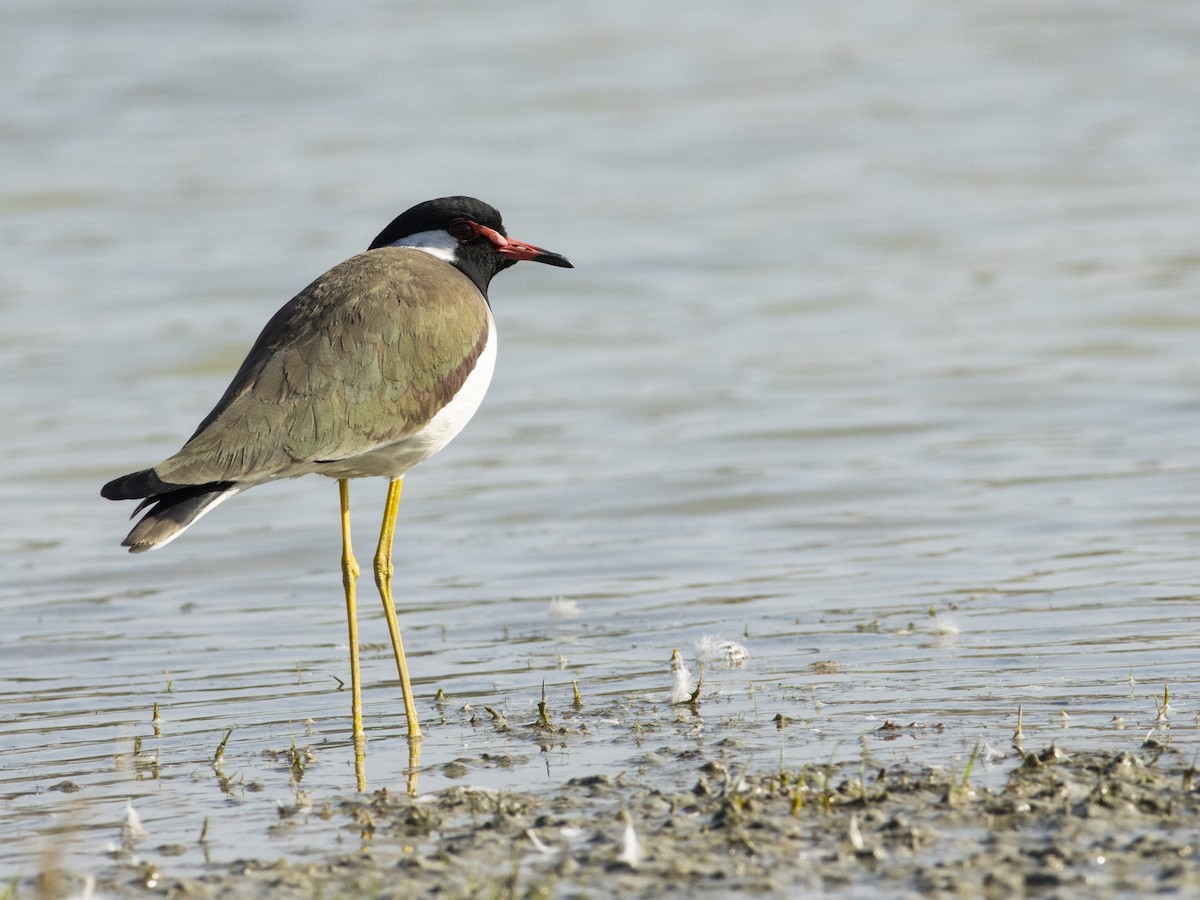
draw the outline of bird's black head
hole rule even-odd
[[[523,259],[563,267],[572,267],[571,263],[559,254],[508,238],[498,210],[482,201],[467,196],[455,196],[431,200],[418,204],[395,218],[371,243],[370,250],[392,245],[410,246],[427,251],[453,264],[472,280],[486,296],[488,284],[494,275]]]

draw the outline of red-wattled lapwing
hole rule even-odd
[[[362,787],[361,755],[363,743],[355,590],[359,569],[351,551],[348,479],[380,475],[390,480],[374,568],[396,657],[411,738],[421,736],[391,593],[393,533],[404,473],[445,446],[461,430],[479,407],[493,373],[498,341],[486,291],[494,275],[522,260],[572,267],[564,256],[507,237],[498,210],[476,199],[459,196],[427,201],[396,217],[367,249],[323,274],[278,311],[265,326],[224,395],[179,452],[153,467],[118,478],[103,486],[102,496],[114,500],[141,499],[135,513],[149,509],[121,544],[135,553],[168,544],[220,502],[261,483],[315,473],[338,479],[343,533],[342,569],[349,625],[354,739]]]

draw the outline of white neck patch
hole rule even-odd
[[[392,243],[390,246],[399,246],[410,247],[421,250],[451,264],[455,262],[459,242],[446,231],[441,229],[422,232],[410,235]]]

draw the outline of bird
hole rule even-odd
[[[221,398],[178,452],[154,466],[113,479],[102,487],[102,498],[140,501],[130,518],[145,512],[121,544],[135,554],[170,544],[219,504],[259,484],[310,474],[326,475],[338,482],[342,532],[341,568],[349,628],[353,734],[360,789],[365,786],[362,768],[364,746],[355,587],[360,570],[352,552],[349,513],[349,479],[386,477],[388,488],[373,570],[390,632],[402,690],[410,741],[421,736],[391,589],[393,539],[403,477],[407,471],[443,448],[460,432],[479,407],[493,374],[497,349],[496,327],[487,293],[493,276],[523,260],[573,269],[565,256],[508,237],[497,208],[469,196],[450,196],[419,203],[393,219],[362,252],[333,267],[304,288],[267,322]]]

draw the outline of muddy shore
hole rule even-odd
[[[974,760],[959,771],[911,766],[872,767],[870,758],[797,770],[743,771],[728,762],[690,758],[686,750],[670,761],[677,785],[627,772],[571,780],[548,792],[514,794],[459,786],[415,798],[385,790],[280,812],[280,828],[316,815],[339,824],[340,844],[319,858],[248,859],[219,865],[199,877],[173,876],[171,858],[177,848],[142,846],[134,834],[109,870],[87,881],[60,869],[8,886],[7,896],[258,897],[572,897],[618,895],[628,897],[823,894],[853,890],[854,896],[1102,896],[1200,892],[1200,791],[1193,759],[1151,738],[1123,749],[1093,750],[1065,745],[1018,751],[1000,789],[988,790],[972,785]]]

